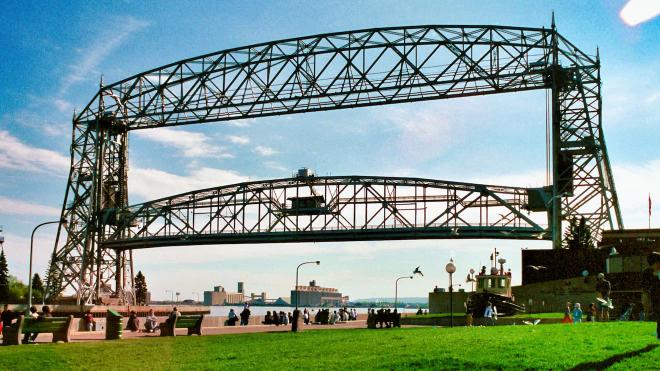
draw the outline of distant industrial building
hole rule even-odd
[[[223,286],[214,286],[214,291],[204,291],[204,305],[208,306],[215,305],[239,305],[245,303],[245,296],[243,292],[234,293],[230,292],[227,292]],[[243,283],[239,281],[239,290],[243,290]]]
[[[348,301],[348,296],[344,296],[335,288],[329,288],[317,286],[315,281],[311,281],[309,286],[297,286],[296,289],[291,291],[291,305],[296,306],[298,298],[300,301],[298,306],[321,306],[336,307],[345,305]]]

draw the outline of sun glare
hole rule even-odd
[[[629,0],[622,9],[619,15],[622,20],[629,26],[635,26],[648,21],[654,18],[660,14],[660,1],[656,0]]]

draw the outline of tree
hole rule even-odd
[[[10,287],[8,267],[7,261],[3,249],[0,253],[0,302],[7,303],[9,302],[9,297]]]
[[[32,282],[33,301],[36,302],[41,302],[44,296],[44,288],[43,283],[38,273],[35,273],[33,277]]]
[[[565,231],[563,244],[566,249],[573,250],[584,250],[595,249],[595,244],[592,235],[591,230],[584,217],[583,217],[578,221],[576,217],[570,220],[569,228]]]
[[[136,305],[146,305],[147,299],[147,286],[145,277],[140,270],[137,274],[134,283],[135,291]]]
[[[51,302],[60,294],[61,285],[62,281],[62,276],[61,272],[57,266],[58,259],[54,251],[50,259],[48,266],[48,270],[46,276],[46,286],[44,294],[46,301]]]
[[[8,280],[9,284],[9,301],[13,303],[27,303],[28,286],[21,281],[15,276],[9,276]]]

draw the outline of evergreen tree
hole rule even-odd
[[[594,249],[595,245],[590,228],[586,223],[586,219],[583,217],[578,221],[576,217],[570,220],[569,228],[565,231],[563,241],[564,248],[571,250],[583,250]]]
[[[60,290],[62,281],[61,271],[58,269],[57,264],[58,261],[55,252],[53,252],[50,260],[48,266],[48,270],[46,276],[46,287],[44,293],[46,301],[51,302],[60,294]]]
[[[9,277],[8,266],[6,258],[3,249],[0,253],[0,303],[9,303],[9,289],[10,291],[9,282]]]
[[[33,301],[38,303],[42,301],[44,294],[44,288],[43,283],[38,273],[35,273],[32,279],[32,283]]]
[[[146,305],[147,297],[147,286],[145,277],[140,270],[135,278],[134,284],[135,290],[136,305]]]

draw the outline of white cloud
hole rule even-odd
[[[241,145],[245,145],[250,143],[250,139],[248,137],[242,136],[238,136],[230,135],[226,138],[232,143]]]
[[[195,169],[185,176],[169,173],[161,170],[135,167],[131,166],[129,172],[129,194],[141,198],[138,202],[156,199],[190,191],[222,185],[226,185],[243,182],[249,179],[245,176],[233,171],[204,167]],[[136,203],[137,200],[131,198],[130,203]]]
[[[387,121],[393,124],[399,132],[396,142],[398,153],[408,160],[425,160],[447,149],[455,142],[457,134],[454,129],[449,118],[437,108],[436,104],[429,108],[422,108],[410,106],[399,106],[385,107],[379,111],[378,115],[383,117]]]
[[[211,138],[202,133],[170,128],[166,128],[149,129],[134,131],[133,134],[141,138],[160,143],[167,146],[175,148],[180,151],[183,156],[191,158],[207,157],[226,158],[230,158],[234,157],[230,153],[224,152],[223,148],[215,146],[211,143]]]
[[[291,170],[286,168],[286,167],[279,163],[274,161],[267,161],[263,164],[268,168],[279,171],[284,172],[290,171]]]
[[[149,23],[131,16],[113,18],[111,24],[101,25],[100,29],[104,30],[90,46],[80,51],[81,56],[75,58],[75,63],[69,67],[69,73],[64,77],[59,89],[59,96],[66,94],[71,87],[77,83],[84,80],[97,73],[96,69],[106,58],[110,54],[116,49],[132,34],[148,26]]]
[[[17,138],[13,136],[7,131],[0,130],[0,168],[36,172],[50,173],[62,175],[69,169],[70,163],[70,159],[57,152],[45,149],[30,146],[23,143]]]
[[[656,0],[629,0],[621,10],[619,16],[628,26],[635,26],[648,21],[660,15],[660,1]]]
[[[277,151],[272,148],[263,146],[258,146],[254,148],[254,152],[264,157],[268,157],[278,153]]]
[[[635,164],[614,164],[614,171],[615,182],[625,228],[648,228],[648,197],[650,192],[653,201],[652,220],[652,227],[656,228],[660,227],[660,159],[656,159],[645,163]]]
[[[70,137],[71,124],[64,122],[54,122],[28,110],[22,110],[15,113],[10,113],[3,115],[3,121],[14,122],[25,127],[35,129],[53,137],[64,136],[69,139]]]
[[[237,120],[233,120],[227,121],[224,124],[237,127],[247,127],[254,123],[257,119],[241,119]]]
[[[53,102],[56,108],[61,112],[65,113],[69,113],[72,109],[73,108],[73,104],[66,100],[61,98],[57,98],[53,100]]]
[[[25,215],[48,216],[59,216],[61,211],[59,208],[31,203],[19,200],[2,197],[0,195],[0,214],[11,215]]]

